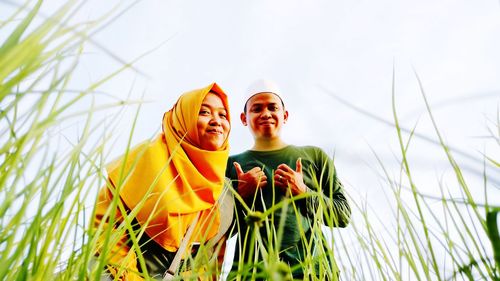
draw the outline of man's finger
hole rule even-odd
[[[275,171],[274,177],[276,178],[283,177],[284,177],[288,174],[284,171],[279,169]]]
[[[280,164],[277,168],[277,170],[283,170],[285,172],[294,172],[294,170],[292,168],[285,164]]]
[[[267,184],[267,180],[261,180],[259,183],[258,187],[261,188],[265,187]]]
[[[266,173],[261,172],[263,173],[260,173],[253,175],[253,178],[257,181],[267,180],[267,178],[265,174]]]
[[[239,176],[243,174],[244,174],[244,173],[241,166],[238,162],[233,162],[233,164],[235,168],[237,175]]]
[[[298,158],[296,162],[296,172],[301,173],[302,173],[302,169],[301,158]]]
[[[255,167],[250,170],[246,172],[248,173],[253,174],[255,174],[262,172],[263,173],[262,169],[259,167]]]

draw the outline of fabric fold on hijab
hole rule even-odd
[[[229,147],[227,138],[219,150],[211,151],[200,149],[200,142],[197,129],[198,114],[204,99],[209,92],[214,92],[220,97],[229,115],[229,108],[226,94],[215,82],[206,87],[185,93],[177,100],[173,108],[164,114],[162,125],[163,132],[153,140],[140,144],[123,157],[107,166],[109,179],[130,211],[138,211],[136,218],[148,235],[168,251],[176,251],[187,229],[196,216],[201,212],[200,222],[195,229],[193,241],[204,241],[214,236],[217,232],[220,222],[220,218],[216,203],[224,187],[224,178],[227,160],[229,155]]]

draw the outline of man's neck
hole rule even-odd
[[[273,139],[259,139],[255,140],[254,146],[250,149],[252,150],[257,151],[266,151],[277,150],[283,148],[288,145],[280,138],[277,138]]]

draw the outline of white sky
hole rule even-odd
[[[382,191],[387,186],[378,175],[381,171],[371,150],[375,151],[389,169],[391,174],[398,175],[399,151],[396,132],[393,128],[355,111],[330,95],[333,95],[392,123],[391,93],[392,73],[394,66],[396,103],[401,126],[410,129],[415,128],[417,133],[436,139],[413,70],[419,75],[441,132],[449,144],[475,157],[479,162],[457,156],[458,162],[479,172],[483,171],[481,151],[499,161],[500,147],[490,136],[488,129],[497,130],[497,114],[500,98],[500,3],[495,0],[433,0],[412,1],[406,0],[303,1],[295,0],[265,1],[176,1],[142,0],[94,36],[94,40],[125,61],[129,61],[154,48],[159,47],[137,63],[135,67],[148,77],[128,70],[100,88],[111,95],[125,99],[130,92],[132,97],[154,101],[143,106],[133,141],[137,143],[159,131],[162,113],[169,109],[182,92],[216,82],[229,94],[233,123],[231,138],[232,153],[237,153],[252,146],[251,134],[239,122],[243,93],[250,81],[261,78],[273,79],[281,85],[291,117],[282,134],[288,143],[316,145],[335,155],[337,168],[349,194],[360,201],[370,198],[369,203],[375,205],[384,200]],[[442,149],[414,138],[408,156],[417,184],[424,193],[439,194],[438,181],[443,175],[451,191],[457,188]],[[78,84],[87,85],[118,68],[119,64],[97,47],[88,45],[79,70]],[[119,1],[87,1],[75,21],[93,19],[106,12]],[[492,182],[490,203],[500,204],[498,169],[487,167]],[[465,172],[478,201],[483,202],[481,179],[477,174]],[[127,138],[134,111],[132,107],[123,117],[120,136]],[[126,143],[123,139],[111,151],[111,155],[118,157]],[[45,3],[44,13],[51,14],[59,0]],[[133,1],[121,1],[121,10]]]
[[[353,190],[370,193],[374,188],[366,177],[373,177],[376,166],[370,147],[383,159],[385,164],[397,163],[394,154],[399,155],[395,130],[355,111],[333,98],[331,94],[384,119],[392,122],[391,95],[392,71],[394,65],[397,109],[402,127],[410,129],[416,126],[417,133],[436,139],[430,123],[413,69],[419,74],[441,132],[449,144],[472,155],[482,162],[480,150],[498,159],[499,148],[493,139],[478,138],[489,135],[488,126],[493,127],[500,98],[500,4],[494,0],[470,1],[177,1],[155,1],[143,0],[93,38],[125,61],[129,61],[167,41],[135,65],[148,79],[131,71],[105,85],[103,89],[112,95],[125,98],[135,81],[131,95],[137,98],[144,94],[145,99],[155,101],[143,107],[134,141],[139,141],[150,136],[158,130],[163,112],[169,109],[180,93],[216,81],[229,94],[234,127],[231,136],[232,153],[239,153],[252,144],[251,134],[239,122],[243,94],[248,84],[257,78],[269,78],[279,82],[291,117],[282,134],[288,143],[317,145],[335,154],[339,171]],[[415,140],[409,154],[416,172],[422,172],[422,181],[432,181],[450,169],[441,163],[445,155],[433,145]],[[90,53],[84,58],[82,76],[92,82],[119,66],[97,48],[88,48]],[[94,18],[111,7],[99,1],[90,1],[81,12],[82,18]],[[474,163],[468,160],[463,163],[473,167]],[[128,127],[122,126],[126,135]]]

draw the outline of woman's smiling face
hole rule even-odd
[[[230,128],[227,111],[221,99],[216,93],[208,93],[202,103],[198,116],[197,127],[200,144],[200,148],[206,150],[213,150],[211,151],[219,150],[227,139]]]

